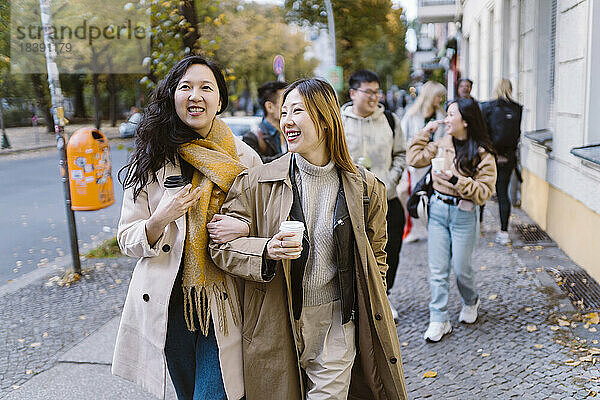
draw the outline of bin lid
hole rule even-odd
[[[107,139],[105,135],[97,129],[90,127],[84,127],[75,131],[70,137],[67,145],[67,149],[70,149],[82,147],[88,147],[91,145],[95,145],[107,143]]]

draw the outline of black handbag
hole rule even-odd
[[[431,173],[431,166],[426,174],[417,182],[412,193],[407,202],[407,208],[409,215],[413,218],[418,219],[420,218],[427,222],[428,216],[428,210],[429,200],[433,192],[433,185]]]

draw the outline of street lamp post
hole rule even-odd
[[[328,31],[333,52],[333,66],[337,65],[336,45],[335,32],[335,27],[333,11],[332,7],[331,0],[325,0],[325,4],[326,8],[328,24]]]
[[[60,155],[59,167],[63,184],[65,199],[65,203],[74,272],[80,274],[81,269],[74,212],[71,207],[71,201],[69,177],[64,129],[65,121],[63,103],[63,98],[59,78],[59,74],[56,62],[56,52],[54,30],[52,23],[50,0],[40,0],[41,18],[44,34],[44,42],[49,86],[51,94],[53,117],[55,126],[56,140],[57,145]]]

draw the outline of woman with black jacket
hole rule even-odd
[[[512,99],[512,86],[510,81],[502,78],[497,85],[494,92],[496,99],[481,104],[482,113],[486,122],[489,134],[497,154],[497,172],[496,191],[498,199],[501,228],[496,237],[496,242],[502,245],[510,243],[508,232],[508,222],[511,209],[511,204],[508,192],[508,188],[512,172],[516,166],[516,153],[520,136],[520,129],[522,114],[522,106]]]

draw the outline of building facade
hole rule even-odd
[[[520,155],[523,169],[522,207],[572,259],[600,281],[600,0],[462,0],[462,40],[459,49],[459,69],[474,82],[472,95],[482,101],[490,99],[495,85],[500,78],[509,78],[513,84],[515,98],[524,106]]]

